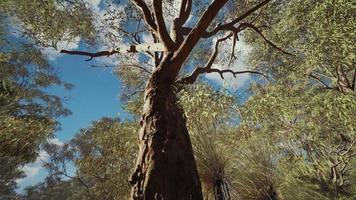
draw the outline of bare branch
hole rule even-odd
[[[85,61],[89,61],[96,57],[100,57],[107,56],[107,57],[112,55],[117,54],[120,52],[115,50],[109,51],[102,51],[94,53],[87,52],[83,51],[75,51],[61,50],[60,53],[62,53],[72,55],[79,55],[91,57]]]
[[[89,61],[96,57],[110,56],[115,54],[124,53],[130,53],[145,52],[143,53],[152,52],[160,52],[165,51],[165,46],[161,43],[143,43],[145,44],[141,44],[126,46],[122,46],[116,49],[117,50],[107,51],[102,51],[93,53],[84,51],[75,51],[61,50],[60,53],[63,53],[71,55],[79,55],[91,57],[90,58],[86,60]]]
[[[230,69],[226,69],[222,70],[214,68],[206,69],[208,68],[204,68],[198,67],[200,68],[196,68],[192,74],[190,76],[186,77],[183,78],[176,82],[186,84],[193,84],[197,79],[200,74],[209,73],[219,73],[220,76],[223,80],[224,78],[223,74],[226,73],[230,73],[235,77],[233,78],[237,78],[237,76],[236,75],[249,73],[251,74],[255,74],[260,75],[267,79],[268,81],[268,77],[264,74],[260,72],[256,71],[249,70],[239,71],[234,71]]]
[[[210,73],[214,72],[219,73],[222,79],[224,79],[223,74],[226,73],[230,73],[235,77],[233,78],[237,78],[236,75],[241,74],[248,73],[261,75],[262,76],[268,80],[268,77],[264,74],[260,72],[256,71],[247,70],[241,71],[234,71],[230,69],[221,70],[219,69],[210,69],[210,71],[206,73]]]
[[[242,23],[240,24],[246,27],[250,28],[260,35],[264,40],[265,42],[274,48],[283,53],[289,55],[294,56],[294,55],[284,50],[273,43],[274,42],[269,41],[257,27],[249,23]]]
[[[233,42],[232,49],[230,57],[228,64],[229,65],[230,65],[232,61],[235,57],[235,50],[236,44],[239,39],[238,37],[238,33],[245,29],[245,27],[241,25],[239,25],[239,26],[235,28],[234,26],[230,27],[230,31],[232,32],[233,38]]]
[[[207,70],[211,69],[212,66],[214,62],[215,61],[218,54],[218,48],[220,43],[226,40],[232,36],[232,34],[229,34],[229,35],[219,39],[216,41],[213,54],[210,57],[207,63],[204,67],[200,67],[196,68],[190,76],[183,78],[179,81],[177,82],[182,82],[191,84],[194,83],[198,76],[202,73],[207,73]]]
[[[225,37],[218,39],[215,45],[214,50],[214,51],[211,57],[210,57],[208,62],[204,68],[210,69],[212,67],[213,63],[215,60],[218,54],[218,48],[221,42],[225,41],[226,40],[232,36],[232,34],[230,34]]]
[[[206,65],[203,67],[198,67],[194,70],[192,74],[177,81],[178,83],[189,84],[193,84],[197,79],[200,74],[208,73],[212,73],[214,72],[219,73],[222,79],[224,79],[223,73],[231,73],[236,79],[236,75],[246,73],[258,74],[264,76],[267,80],[268,78],[263,73],[255,71],[248,70],[242,71],[236,71],[236,72],[230,69],[221,70],[219,69],[211,68],[218,54],[218,48],[220,43],[232,37],[233,33],[230,34],[220,39],[218,39],[215,45],[214,51]]]
[[[354,71],[352,83],[352,90],[356,91],[356,87],[355,89],[356,85],[356,68]]]
[[[140,8],[143,14],[144,18],[146,22],[153,31],[157,30],[157,26],[154,20],[151,12],[146,3],[142,0],[133,0],[133,1],[136,5],[137,6]]]
[[[333,89],[325,83],[325,82],[320,79],[321,78],[313,74],[309,74],[310,77],[314,79],[319,83],[324,86],[324,87],[328,89]]]

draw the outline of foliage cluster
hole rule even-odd
[[[253,69],[263,73],[271,79],[269,83],[258,81],[249,88],[252,94],[244,105],[239,105],[236,98],[227,92],[216,91],[204,83],[182,89],[179,94],[179,102],[185,113],[201,181],[206,199],[268,200],[287,199],[343,200],[356,198],[356,162],[355,158],[356,128],[354,120],[356,113],[356,76],[354,43],[355,39],[354,4],[346,0],[278,0],[262,9],[254,23],[259,27],[267,29],[260,33],[294,56],[282,54],[272,47],[264,45],[265,41],[253,34],[247,33],[242,36],[254,47],[248,60]],[[50,144],[42,145],[51,159],[44,165],[50,174],[43,183],[28,188],[20,199],[127,199],[130,191],[128,176],[131,172],[137,152],[136,145],[139,114],[142,106],[142,89],[151,71],[146,69],[151,65],[144,57],[142,66],[134,64],[122,66],[116,71],[125,85],[126,110],[132,113],[134,120],[122,122],[117,119],[103,118],[77,133],[71,141],[61,146]],[[55,85],[70,86],[59,79],[45,58],[35,46],[15,43],[2,35],[0,59],[0,164],[0,184],[5,186],[0,188],[0,195],[10,199],[14,196],[15,180],[21,177],[21,166],[36,159],[40,145],[50,136],[57,125],[56,117],[70,114],[62,105],[59,97],[48,94],[44,89]],[[77,36],[91,43],[96,33],[91,12],[84,1],[51,0],[44,3],[32,1],[5,1],[0,4],[0,8],[6,8],[6,15],[15,15],[24,25],[24,34],[31,37],[35,42],[47,46],[54,46],[62,40],[73,41]],[[108,18],[123,15],[134,21],[140,18],[135,11],[130,14],[129,9],[108,14]],[[239,1],[237,15],[253,1]],[[200,59],[207,59],[203,52],[197,51],[195,62],[199,63]],[[206,1],[199,1],[199,5],[194,8],[199,13],[206,5]],[[133,35],[120,35],[128,40],[136,40]],[[219,15],[219,19],[234,17]],[[61,20],[69,23],[52,24]],[[59,25],[57,30],[48,27]],[[166,4],[172,6],[172,0]]]

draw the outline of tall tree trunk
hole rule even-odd
[[[171,73],[166,70],[165,72],[159,68],[153,74],[146,86],[144,101],[144,108],[141,121],[141,127],[139,133],[139,154],[135,169],[130,181],[132,185],[132,199],[137,200],[202,200],[201,184],[198,176],[197,169],[190,140],[186,126],[186,121],[182,108],[178,105],[172,77],[168,77]],[[172,66],[167,66],[163,69],[168,69]]]

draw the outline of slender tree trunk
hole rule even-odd
[[[130,181],[132,185],[132,199],[137,200],[202,200],[201,184],[198,176],[197,169],[190,140],[186,126],[186,121],[182,108],[178,105],[172,77],[169,77],[170,72],[157,69],[153,74],[148,83],[145,90],[144,108],[141,121],[141,127],[139,133],[139,154],[135,169]]]

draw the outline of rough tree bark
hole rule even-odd
[[[145,102],[141,122],[141,128],[139,132],[139,153],[136,168],[131,178],[130,182],[133,186],[132,195],[132,199],[139,200],[164,200],[198,200],[202,199],[201,184],[198,176],[196,164],[194,159],[192,147],[186,126],[186,121],[183,111],[178,104],[174,86],[174,82],[165,69],[168,69],[164,62],[162,67],[158,68],[153,74],[148,83],[145,90]]]
[[[283,52],[281,49],[266,39],[259,28],[254,26],[253,21],[249,23],[241,21],[271,1],[267,0],[262,1],[241,15],[224,24],[219,24],[209,32],[208,29],[215,17],[228,0],[213,0],[202,15],[194,27],[183,27],[189,17],[192,9],[193,0],[182,0],[179,15],[175,20],[170,34],[166,28],[162,8],[162,0],[154,0],[152,5],[147,4],[145,0],[132,0],[140,10],[149,29],[157,43],[153,46],[145,44],[127,47],[110,51],[103,51],[95,53],[61,50],[62,53],[88,56],[90,60],[97,57],[108,56],[125,52],[150,51],[161,51],[164,47],[163,59],[155,52],[154,57],[157,66],[151,76],[145,88],[144,107],[139,134],[139,153],[134,172],[129,180],[132,185],[132,193],[131,198],[135,200],[203,200],[201,186],[197,169],[183,111],[178,104],[174,84],[178,82],[182,84],[191,84],[195,82],[199,75],[207,73],[219,73],[222,79],[224,73],[230,73],[235,76],[244,73],[253,73],[262,75],[261,73],[252,71],[242,71],[236,72],[229,69],[222,70],[212,67],[217,56],[219,43],[231,38],[233,39],[233,50],[238,37],[238,33],[244,29],[249,28],[256,32],[269,44]],[[205,67],[196,67],[192,74],[186,77],[177,77],[183,64],[201,38],[207,38],[215,36],[222,32],[229,32],[230,34],[218,39],[213,53]],[[218,185],[217,190],[225,190]]]
[[[131,198],[135,200],[203,200],[200,180],[198,175],[192,147],[187,129],[184,115],[182,109],[178,106],[174,85],[180,70],[183,64],[214,18],[227,0],[216,0],[209,6],[196,25],[189,33],[186,38],[182,41],[182,35],[179,31],[184,23],[190,15],[192,0],[182,1],[181,14],[175,21],[176,39],[172,40],[167,32],[162,14],[162,1],[158,0],[153,1],[154,11],[154,17],[151,15],[143,1],[135,0],[136,4],[142,9],[146,21],[155,32],[166,47],[167,51],[163,60],[153,73],[145,88],[144,103],[144,108],[141,121],[141,126],[139,134],[139,153],[134,173],[132,174],[130,182],[132,185],[132,194]],[[151,19],[157,19],[154,24]]]

